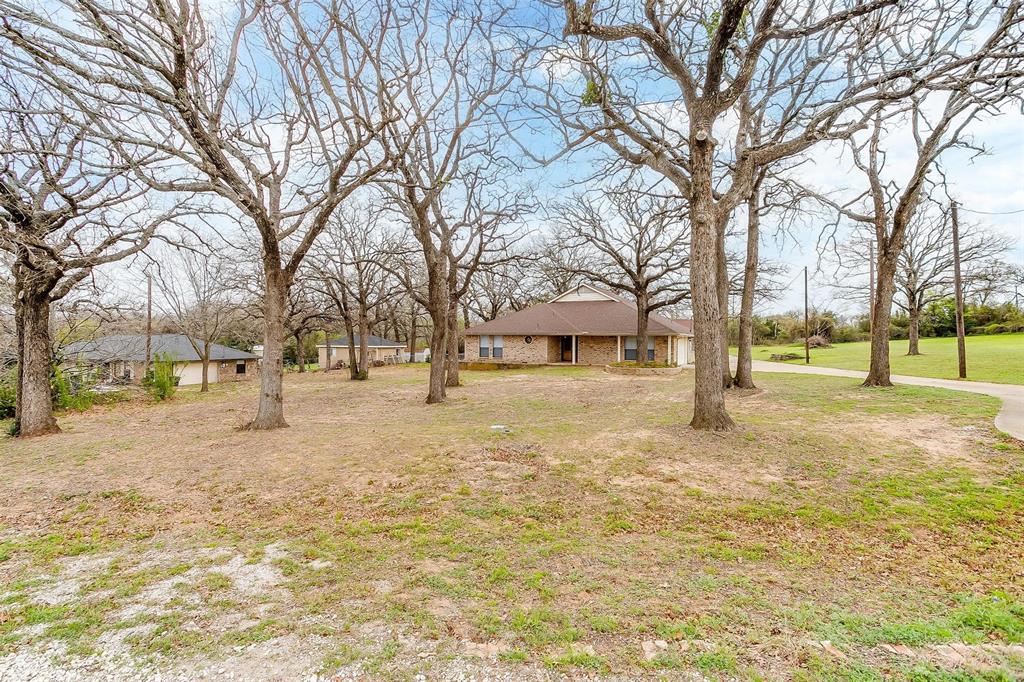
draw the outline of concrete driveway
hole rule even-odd
[[[890,379],[895,383],[902,384],[933,387],[984,394],[999,398],[1002,402],[1002,406],[995,419],[995,424],[998,429],[1020,440],[1024,440],[1024,386],[1017,385],[943,379],[900,375],[893,374]],[[800,373],[864,379],[866,372],[787,363],[753,360],[752,365],[753,372]]]

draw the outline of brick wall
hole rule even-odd
[[[561,337],[557,336],[547,336],[547,361],[551,363],[561,362]]]
[[[257,360],[248,358],[245,362],[245,373],[241,374],[237,372],[237,363],[241,361],[223,361],[217,362],[217,381],[221,383],[250,380],[254,378],[257,374],[258,368]]]
[[[588,365],[604,365],[615,362],[617,350],[617,338],[613,336],[579,336],[578,341],[577,363]]]
[[[500,362],[537,364],[561,362],[561,345],[559,336],[534,336],[532,344],[526,344],[523,336],[503,336],[504,348],[502,358],[498,359],[491,357],[481,358],[479,354],[479,336],[465,336],[465,360],[473,362]],[[586,336],[580,335],[578,341],[577,364],[588,365],[606,365],[616,361],[618,349],[617,336]],[[668,338],[663,336],[654,337],[655,361],[664,362],[668,360]],[[623,336],[623,350],[625,345]]]
[[[655,362],[667,362],[668,358],[668,337],[662,336],[654,337],[655,341],[654,345],[655,357]]]
[[[526,344],[524,336],[503,335],[503,354],[501,358],[481,358],[479,352],[479,336],[469,334],[465,339],[465,361],[524,363],[535,364],[543,364],[548,362],[548,337],[542,336],[532,336],[532,343]]]

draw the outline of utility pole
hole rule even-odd
[[[956,310],[956,319],[958,362],[958,375],[960,379],[966,379],[967,374],[966,365],[965,342],[964,307],[961,276],[958,222],[958,207],[956,202],[952,200],[951,206],[954,271],[954,279]]]
[[[331,368],[332,363],[330,331],[325,324],[324,332],[325,332],[326,359],[323,371],[328,372]]]
[[[149,375],[151,362],[152,338],[152,275],[147,272],[147,314],[146,331],[145,354],[145,364],[143,378]]]
[[[807,266],[804,267],[804,301],[805,305],[804,314],[805,340],[805,364],[810,364],[809,343],[809,327],[808,284],[808,273]]]

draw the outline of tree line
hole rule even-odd
[[[62,0],[34,3],[0,0],[0,82],[4,130],[0,184],[0,240],[12,281],[18,375],[17,429],[24,436],[57,430],[49,400],[50,308],[111,263],[144,256],[160,240],[187,251],[230,228],[234,268],[258,300],[263,350],[259,405],[247,429],[286,426],[282,380],[286,337],[302,340],[329,310],[352,337],[380,325],[382,305],[399,295],[428,318],[431,359],[427,403],[440,403],[458,382],[458,322],[531,300],[517,293],[516,268],[547,259],[560,283],[585,277],[636,299],[638,335],[645,335],[646,312],[684,303],[693,311],[696,365],[694,429],[732,429],[724,398],[731,385],[751,387],[750,356],[755,298],[770,295],[772,266],[759,256],[764,220],[778,226],[813,203],[839,225],[863,225],[875,244],[870,386],[889,385],[888,338],[900,262],[949,150],[971,148],[970,127],[1019,100],[1022,55],[1020,2],[899,3],[893,0],[803,2],[728,0],[712,4],[566,1],[554,6],[478,0],[468,2],[240,0],[219,13],[190,0]],[[825,148],[843,147],[852,171],[843,192],[816,186],[799,173]],[[529,171],[551,172],[565,159],[586,162],[586,176],[559,181],[564,199],[545,202]],[[738,370],[730,369],[727,335],[729,296],[740,295]],[[525,246],[531,220],[551,223],[551,236]],[[911,160],[895,166],[887,160],[909,142]],[[194,268],[191,279],[224,281]],[[353,379],[367,375],[354,361]]]

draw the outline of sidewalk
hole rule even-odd
[[[996,427],[1017,439],[1024,440],[1024,386],[1009,384],[1002,384],[899,375],[893,374],[890,379],[895,383],[901,384],[942,388],[984,394],[999,398],[1002,402],[1002,406],[995,420]],[[814,366],[800,364],[753,360],[752,365],[753,372],[799,373],[864,379],[866,372]]]

